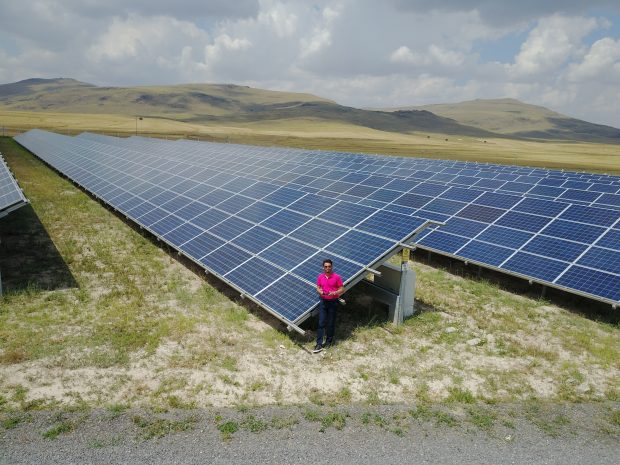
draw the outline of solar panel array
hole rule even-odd
[[[191,153],[197,159],[220,159],[225,153],[229,171],[243,169],[254,179],[286,184],[306,192],[390,211],[446,222],[446,227],[421,235],[417,245],[422,248],[614,304],[620,302],[620,194],[620,177],[608,175],[437,160],[406,159],[355,154],[180,141],[168,142],[142,138],[119,139],[83,133],[80,138],[119,147],[153,151],[172,160],[178,152]]]
[[[3,158],[0,153],[0,218],[6,215],[10,212],[20,207],[28,202],[22,191],[11,173]]]
[[[187,151],[174,150],[166,157],[160,147],[169,145],[159,141],[123,140],[105,144],[85,137],[74,138],[32,129],[14,139],[60,172],[134,221],[286,322],[296,324],[302,321],[318,303],[315,287],[316,277],[326,256],[335,257],[335,266],[347,286],[364,277],[367,271],[400,250],[402,243],[427,226],[427,219],[309,193],[293,187],[282,181],[258,180],[247,163],[235,162],[225,154],[209,158]]]

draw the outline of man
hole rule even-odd
[[[325,347],[330,347],[333,343],[335,328],[336,313],[338,305],[338,300],[340,296],[344,291],[343,283],[341,277],[337,274],[333,272],[333,262],[329,259],[323,260],[323,273],[319,274],[317,281],[317,292],[320,296],[319,317],[316,345],[312,353],[320,353],[323,349],[323,337],[326,329],[326,336]]]

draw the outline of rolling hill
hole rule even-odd
[[[498,138],[588,141],[614,143],[620,143],[620,129],[594,124],[568,117],[544,108],[509,99],[493,100],[479,100],[454,104],[445,104],[382,110],[367,110],[340,105],[334,101],[308,94],[274,91],[227,84],[189,84],[165,86],[101,87],[67,78],[52,79],[29,79],[0,86],[0,110],[90,114],[113,114],[129,116],[145,116],[195,124],[272,123],[297,120],[345,124],[400,134],[427,133],[484,138]]]
[[[452,119],[461,124],[514,138],[529,139],[572,140],[591,141],[604,140],[608,142],[615,141],[620,142],[620,129],[608,126],[592,123],[569,117],[540,106],[524,103],[514,99],[506,98],[504,99],[480,99],[451,104],[437,104],[414,107],[405,107],[385,110],[385,111],[426,110],[443,117]]]

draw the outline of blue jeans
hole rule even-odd
[[[326,343],[330,345],[333,341],[335,330],[335,325],[336,313],[338,305],[338,299],[329,300],[325,299],[320,299],[319,312],[319,319],[317,333],[317,344],[323,345],[323,336],[326,329]]]

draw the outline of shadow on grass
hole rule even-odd
[[[2,291],[8,293],[18,293],[22,291],[34,289],[51,290],[72,288],[79,287],[68,266],[60,254],[31,205],[26,205],[0,220],[0,270],[2,274]]]

